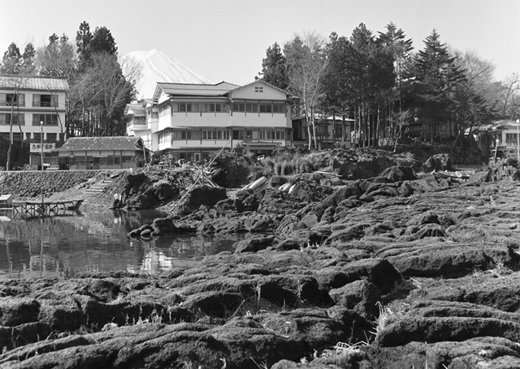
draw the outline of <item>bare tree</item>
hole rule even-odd
[[[126,80],[131,83],[135,86],[139,83],[142,77],[142,73],[143,67],[142,63],[133,57],[128,56],[123,58],[119,58],[118,60],[121,67],[122,73]]]
[[[7,153],[6,166],[6,170],[10,171],[12,148],[14,143],[13,126],[15,119],[19,129],[19,131],[21,140],[20,144],[23,149],[23,131],[21,126],[20,111],[20,100],[22,95],[20,93],[22,89],[26,85],[27,77],[20,75],[8,77],[8,83],[13,90],[13,93],[9,95],[11,101],[7,101],[7,95],[6,97],[6,101],[11,107],[10,119],[9,123],[10,127],[9,138],[9,147]],[[16,116],[15,113],[15,108],[16,110]]]
[[[123,128],[121,124],[125,106],[133,99],[135,92],[134,81],[129,81],[123,74],[120,66],[115,56],[105,53],[92,54],[91,61],[92,65],[85,70],[81,75],[76,82],[72,92],[73,96],[73,101],[81,101],[80,105],[82,108],[81,116],[82,122],[86,121],[87,125],[82,124],[82,134],[85,136],[98,136],[119,134],[123,134]]]
[[[311,138],[314,142],[314,148],[317,149],[316,130],[315,114],[320,100],[323,96],[323,81],[328,65],[325,50],[325,39],[315,33],[305,33],[302,38],[296,34],[293,40],[284,45],[284,49],[287,61],[288,69],[289,85],[290,89],[295,95],[299,97],[309,136],[309,149],[312,147]],[[312,127],[312,135],[310,130]]]
[[[513,119],[519,116],[520,100],[519,94],[520,88],[520,78],[518,74],[514,73],[503,82],[500,91],[500,112],[501,116],[506,117]]]

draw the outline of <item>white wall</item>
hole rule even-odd
[[[20,106],[19,109],[20,114],[23,114],[25,120],[24,124],[21,128],[25,139],[29,132],[33,138],[35,133],[41,133],[41,129],[40,124],[33,126],[33,114],[58,114],[59,117],[57,126],[53,126],[43,125],[44,139],[47,139],[47,133],[52,133],[57,134],[57,139],[62,131],[62,125],[65,133],[65,101],[66,97],[64,92],[52,92],[52,94],[58,96],[58,107],[33,107],[33,94],[50,94],[46,91],[23,91],[25,102],[25,106]],[[0,113],[11,113],[11,106],[2,106],[0,109]],[[9,125],[0,125],[0,132],[9,132],[10,128]],[[17,125],[13,126],[13,133],[19,133],[19,129]],[[0,93],[13,93],[13,90],[0,90]],[[15,107],[15,113],[19,110]]]

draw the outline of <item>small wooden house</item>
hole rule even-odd
[[[60,169],[80,170],[101,169],[116,169],[135,168],[143,165],[144,161],[144,153],[146,149],[143,150],[142,141],[136,137],[76,137],[70,138],[59,148],[52,151],[57,155]]]

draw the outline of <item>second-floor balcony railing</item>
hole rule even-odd
[[[41,102],[33,102],[32,106],[35,107],[58,107],[57,102],[49,102],[43,101]]]
[[[143,128],[143,129],[147,127],[147,122],[145,121],[139,121],[137,122],[133,121],[129,121],[131,122],[127,122],[127,127],[136,127]]]

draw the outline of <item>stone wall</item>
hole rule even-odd
[[[36,198],[43,194],[46,198],[54,193],[63,191],[74,187],[101,173],[98,171],[50,171],[38,172],[16,171],[10,172],[0,172],[0,194],[12,194],[15,199],[26,198]]]

